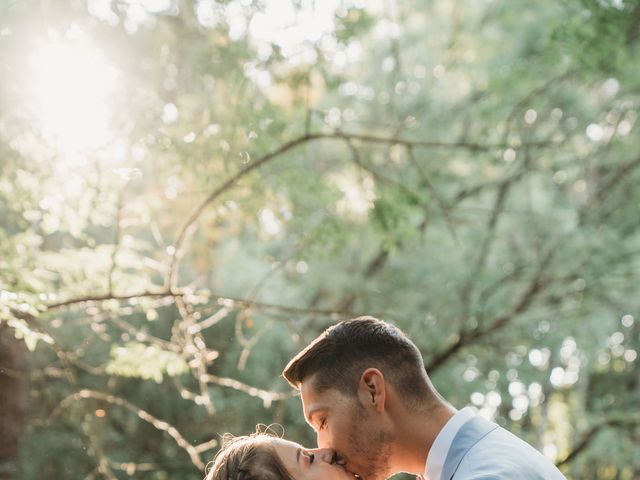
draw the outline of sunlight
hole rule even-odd
[[[316,51],[310,47],[320,41],[323,35],[332,33],[335,28],[334,18],[340,5],[340,0],[325,0],[321,2],[303,1],[296,5],[290,2],[283,2],[279,0],[267,0],[263,3],[264,8],[253,15],[247,29],[258,44],[277,45],[282,49],[282,55],[292,63],[313,63],[316,59]],[[232,10],[227,16],[232,23],[237,15]]]
[[[109,126],[109,98],[114,86],[117,74],[114,68],[109,65],[98,51],[82,44],[57,42],[48,44],[33,54],[31,64],[34,73],[32,86],[36,103],[36,112],[41,122],[44,136],[63,153],[81,153],[105,145],[112,136]]]

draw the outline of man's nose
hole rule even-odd
[[[329,448],[318,448],[316,449],[310,449],[306,451],[313,454],[316,457],[314,458],[322,461],[326,463],[333,463],[336,457],[336,453],[333,449]]]
[[[319,431],[317,434],[317,444],[319,449],[322,449],[331,448],[331,445],[328,440],[326,435],[322,435]]]

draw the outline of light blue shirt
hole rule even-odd
[[[428,480],[440,480],[443,467],[455,436],[464,424],[475,416],[475,412],[470,407],[466,407],[459,411],[449,420],[438,434],[428,454],[425,474],[424,478]]]
[[[557,468],[533,447],[501,427],[473,413],[470,409],[463,409],[448,422],[440,433],[444,434],[442,440],[438,434],[428,457],[425,472],[425,479],[432,480],[566,480]],[[450,429],[446,427],[453,421]]]

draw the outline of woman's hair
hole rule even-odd
[[[277,438],[270,434],[258,432],[253,435],[234,437],[230,435],[225,435],[222,448],[215,457],[205,480],[295,480],[286,469],[270,442],[273,438]]]

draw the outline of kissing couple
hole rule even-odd
[[[310,449],[290,441],[262,433],[233,438],[224,445],[214,460],[205,480],[383,480],[402,471],[426,480],[560,480],[565,478],[555,466],[529,444],[494,423],[479,416],[469,407],[457,410],[435,390],[425,369],[421,353],[412,341],[395,326],[371,317],[359,317],[329,327],[289,362],[283,373],[287,381],[300,392],[305,420],[316,431],[318,448]]]

